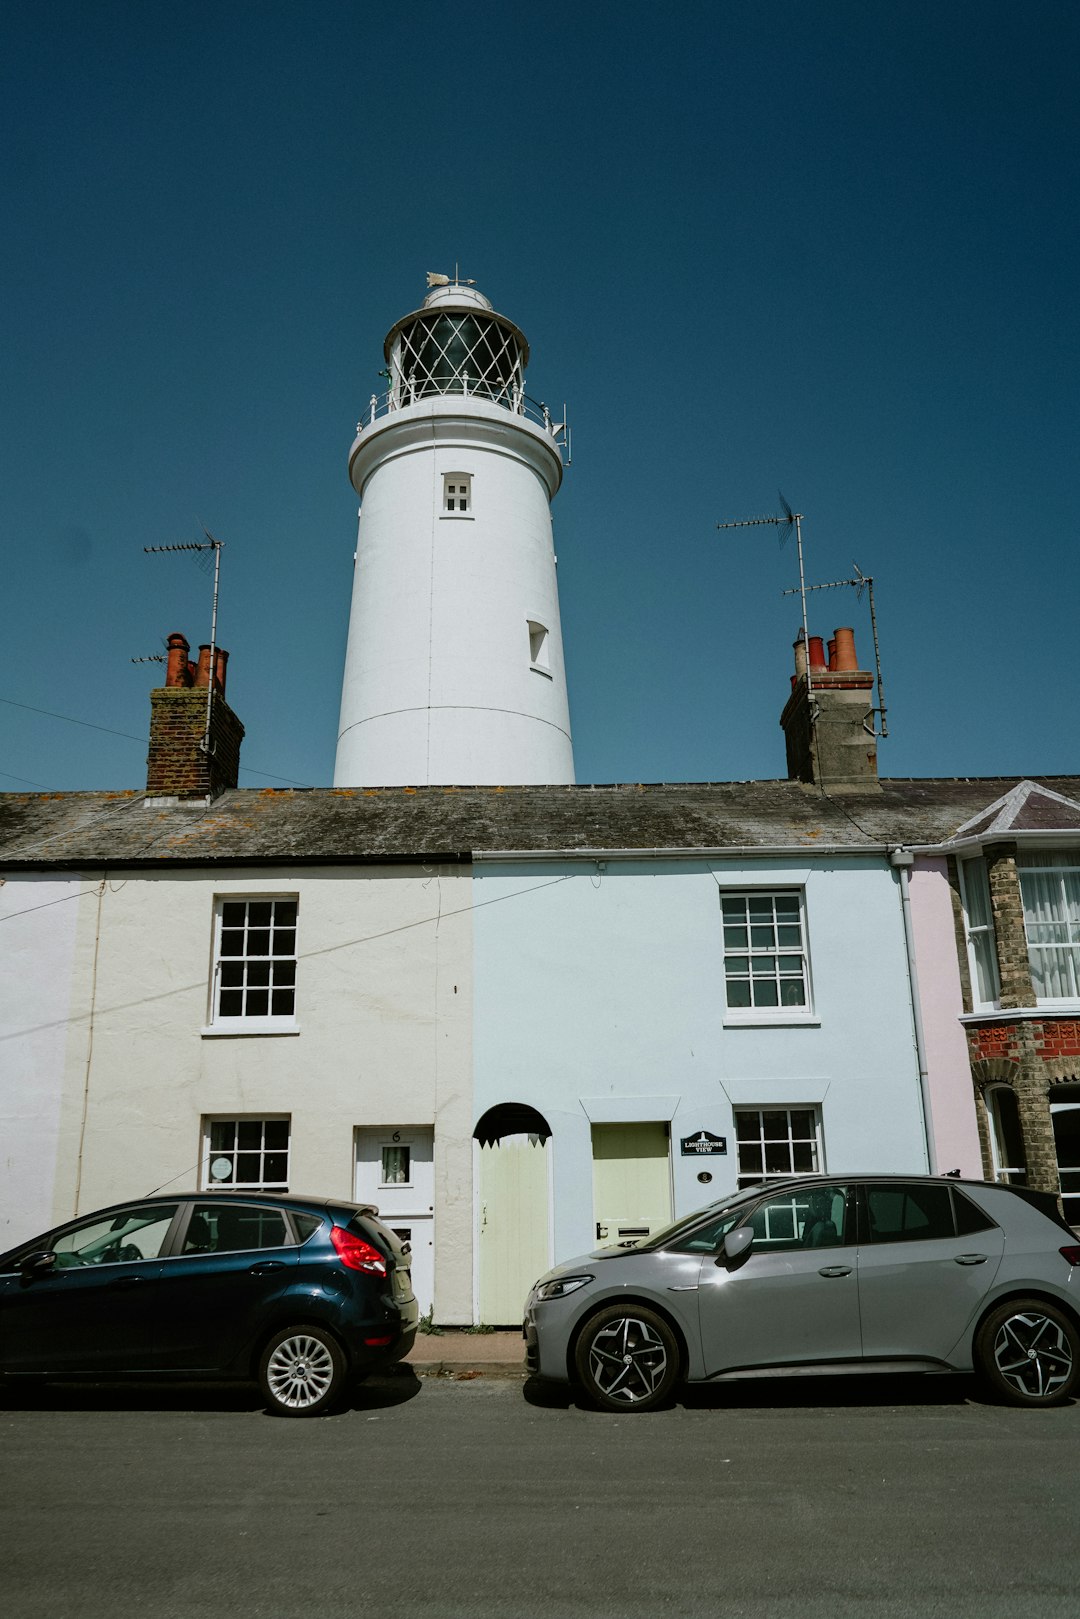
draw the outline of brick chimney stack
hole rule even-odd
[[[801,633],[795,643],[795,668],[789,697],[780,720],[785,736],[789,779],[811,783],[829,792],[880,791],[872,694],[873,674],[859,669],[852,628],[837,628],[828,644],[828,662],[821,637],[809,637],[809,657]],[[810,690],[808,699],[807,676],[808,664]]]
[[[197,663],[189,659],[190,644],[182,634],[172,633],[167,641],[165,686],[151,692],[151,716],[146,793],[151,796],[184,799],[210,799],[237,785],[240,747],[245,729],[224,699],[228,652],[216,647],[213,691],[207,735],[208,688],[211,676],[211,646],[200,646]]]

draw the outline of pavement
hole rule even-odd
[[[412,1350],[403,1362],[419,1376],[441,1376],[461,1380],[470,1380],[482,1377],[525,1377],[524,1344],[520,1331],[477,1332],[462,1328],[447,1327],[436,1333],[418,1333]]]

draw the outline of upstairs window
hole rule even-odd
[[[443,514],[463,515],[470,514],[472,505],[471,486],[471,475],[462,473],[449,473],[444,476],[443,485]]]
[[[990,890],[985,859],[980,857],[961,861],[960,867],[973,1006],[977,1008],[996,1005],[999,992]]]
[[[1021,855],[1018,865],[1028,951],[1034,992],[1038,1001],[1080,1002],[1080,851],[1062,851],[1044,855]]]
[[[211,1028],[219,1032],[273,1032],[274,1026],[295,1026],[298,903],[295,897],[254,898],[218,900]]]
[[[782,1014],[786,1011],[806,1013],[809,1009],[809,982],[801,895],[796,893],[754,893],[722,896],[723,942],[727,1005],[730,1013]]]

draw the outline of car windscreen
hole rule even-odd
[[[630,1246],[640,1251],[653,1251],[677,1245],[685,1237],[696,1231],[698,1227],[722,1225],[730,1209],[731,1225],[735,1224],[742,1216],[748,1203],[760,1196],[763,1188],[759,1185],[741,1191],[715,1204],[706,1206],[652,1233]]]

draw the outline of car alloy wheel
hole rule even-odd
[[[1010,1402],[1020,1404],[1055,1404],[1069,1397],[1080,1373],[1080,1338],[1074,1325],[1058,1309],[1042,1300],[1013,1300],[992,1313],[979,1331],[976,1348],[979,1367],[995,1390]]]
[[[597,1313],[586,1325],[578,1341],[575,1358],[579,1378],[591,1400],[605,1409],[641,1411],[655,1408],[668,1395],[679,1374],[679,1350],[671,1329],[661,1317],[646,1308],[615,1305]]]
[[[313,1416],[325,1410],[339,1396],[345,1377],[345,1360],[336,1339],[320,1327],[302,1326],[278,1333],[266,1346],[260,1364],[259,1381],[270,1408],[278,1414],[292,1416]]]

